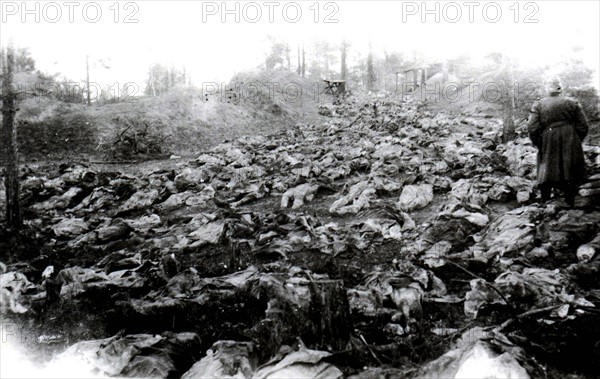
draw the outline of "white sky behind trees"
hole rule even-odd
[[[97,23],[86,22],[81,11],[87,1],[77,1],[73,11],[73,23],[69,22],[69,8],[60,0],[44,8],[49,1],[26,1],[26,7],[33,11],[38,2],[40,21],[36,22],[34,14],[27,14],[23,23],[22,1],[3,1],[1,7],[0,44],[5,46],[11,38],[17,47],[28,47],[40,70],[50,73],[60,73],[72,80],[83,80],[85,76],[85,57],[88,53],[92,62],[102,58],[112,67],[107,70],[98,65],[91,66],[91,80],[101,84],[135,82],[143,86],[150,64],[155,63],[185,67],[197,86],[206,81],[228,81],[234,73],[254,68],[263,62],[268,49],[265,37],[271,35],[289,42],[294,56],[297,44],[304,42],[308,49],[314,39],[323,39],[337,44],[344,38],[351,42],[350,58],[358,51],[367,56],[369,40],[373,45],[374,53],[382,55],[384,50],[411,53],[415,49],[430,59],[453,58],[466,52],[478,55],[493,51],[506,52],[523,65],[536,66],[557,62],[572,54],[573,45],[580,48],[577,56],[595,71],[595,86],[600,87],[598,73],[600,65],[600,1],[536,1],[526,9],[527,0],[518,2],[519,14],[515,21],[515,1],[477,1],[471,6],[459,0],[444,8],[449,1],[427,1],[424,6],[431,10],[438,6],[440,19],[437,23],[434,14],[429,14],[422,23],[423,1],[336,1],[325,10],[326,1],[319,1],[319,22],[315,22],[314,1],[295,1],[303,11],[299,21],[294,23],[285,21],[282,11],[287,1],[276,2],[275,8],[269,8],[264,1],[255,1],[256,8],[247,7],[249,18],[256,17],[255,8],[261,9],[262,18],[254,24],[244,19],[243,7],[249,2],[239,1],[240,19],[236,24],[233,14],[227,15],[226,22],[221,20],[223,2],[179,1],[132,1],[138,11],[133,17],[138,23],[124,23],[123,19],[134,7],[124,8],[127,1],[120,0],[118,20],[115,24],[114,1],[96,1],[103,13]],[[496,23],[485,21],[483,7],[490,3],[497,4],[503,12]],[[536,9],[537,23],[524,23],[525,17]],[[337,7],[337,12],[333,17],[338,23],[325,23],[323,19]],[[203,23],[203,8],[211,11],[218,7],[216,15],[208,15]],[[456,9],[462,10],[461,18],[455,23],[448,22],[444,15],[451,19],[457,17]],[[62,15],[56,23],[47,22],[46,18],[57,18],[56,8],[61,9]],[[489,20],[496,17],[495,6],[488,6]],[[236,1],[227,1],[227,9],[234,9]],[[269,9],[273,9],[274,23],[269,22]],[[294,8],[290,6],[287,16],[294,18]],[[473,11],[473,23],[469,22],[469,8]],[[87,16],[95,17],[94,8],[90,8]],[[293,68],[296,62],[292,57]]]

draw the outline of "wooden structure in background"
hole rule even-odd
[[[344,94],[346,91],[346,81],[344,80],[324,80],[325,84],[325,94],[330,94],[336,96]]]

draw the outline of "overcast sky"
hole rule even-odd
[[[471,1],[426,1],[319,1],[255,1],[214,1],[119,1],[112,1],[26,1],[1,1],[0,41],[4,46],[11,38],[18,47],[29,47],[41,70],[52,73],[59,72],[78,81],[85,77],[85,57],[88,53],[92,59],[110,59],[110,71],[99,65],[92,65],[92,81],[144,82],[149,64],[153,62],[186,66],[196,84],[206,81],[227,81],[233,73],[256,67],[263,60],[266,47],[265,36],[269,34],[285,39],[294,45],[303,41],[307,45],[318,38],[336,43],[345,38],[351,41],[353,51],[365,53],[370,40],[376,52],[420,50],[425,56],[434,59],[446,57],[451,58],[465,52],[503,51],[517,57],[522,64],[539,65],[556,61],[571,53],[573,44],[581,47],[579,57],[596,70],[596,86],[600,87],[598,72],[600,65],[600,1]]]

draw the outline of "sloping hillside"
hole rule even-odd
[[[176,89],[156,97],[131,98],[127,101],[109,104],[94,103],[89,107],[84,104],[68,104],[41,98],[30,98],[23,102],[18,116],[20,151],[25,161],[29,158],[45,159],[49,157],[75,159],[80,158],[133,160],[164,157],[172,154],[191,155],[224,141],[247,135],[271,133],[300,122],[310,122],[318,119],[315,103],[320,99],[314,93],[316,87],[310,82],[292,73],[257,73],[239,74],[226,88],[220,86],[217,91],[209,87],[210,91],[191,88]],[[247,84],[231,98],[229,88],[235,88],[241,82]],[[276,91],[269,93],[269,83],[277,82]],[[289,93],[282,93],[281,88],[287,88]],[[295,97],[299,90],[301,97]]]

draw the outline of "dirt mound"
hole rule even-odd
[[[257,72],[236,75],[230,87],[238,87],[236,94],[232,96],[226,87],[210,88],[177,88],[163,95],[152,97],[130,98],[124,102],[106,104],[94,103],[90,106],[83,104],[68,104],[42,99],[29,99],[23,102],[18,117],[19,148],[25,161],[32,158],[80,159],[87,156],[95,160],[141,160],[166,157],[172,154],[183,155],[194,155],[227,140],[234,139],[244,135],[255,135],[268,134],[302,122],[315,122],[318,118],[315,105],[319,100],[318,88],[315,84],[294,74],[279,72]]]

